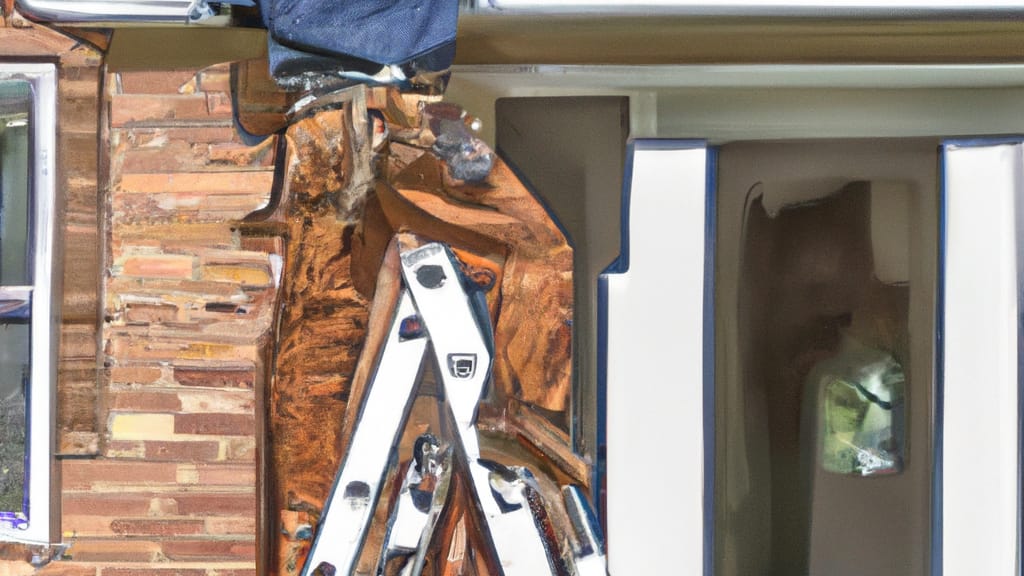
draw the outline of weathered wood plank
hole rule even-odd
[[[392,142],[377,159],[385,174],[372,183],[360,177],[360,165],[369,165],[369,151],[353,132],[362,101],[358,95],[342,109],[317,112],[291,125],[286,132],[287,152],[279,159],[285,172],[280,204],[261,211],[267,222],[246,224],[250,234],[278,231],[286,242],[277,349],[268,397],[270,498],[271,572],[281,576],[298,574],[311,544],[304,523],[314,529],[358,419],[360,407],[386,335],[401,282],[394,236],[412,232],[405,242],[441,241],[449,244],[472,278],[493,287],[486,294],[495,326],[494,390],[481,411],[484,453],[506,462],[527,466],[541,476],[546,499],[558,503],[557,483],[587,483],[589,467],[572,452],[567,431],[571,357],[572,250],[543,207],[500,160],[485,183],[469,184],[448,177],[445,164],[427,149]],[[491,574],[499,572],[462,478],[457,478],[428,565],[428,574]],[[446,429],[444,409],[428,368],[398,448],[398,460],[388,474],[359,566],[372,572],[384,544],[384,525],[400,488],[417,434]],[[375,93],[372,102],[384,107],[406,140],[424,144],[433,139],[415,101],[398,95]],[[556,520],[559,529],[568,530],[562,519]]]

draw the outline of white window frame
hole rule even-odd
[[[53,516],[59,507],[52,506],[54,495],[52,490],[55,440],[56,354],[57,345],[56,331],[58,307],[53,297],[54,289],[55,200],[57,84],[56,66],[48,63],[0,63],[0,80],[25,80],[31,84],[34,99],[31,125],[33,140],[32,154],[33,227],[31,232],[33,245],[33,285],[21,287],[0,287],[0,293],[7,293],[14,297],[31,292],[31,390],[28,411],[28,486],[29,496],[28,523],[22,529],[0,524],[0,540],[44,544],[51,542],[57,521]]]

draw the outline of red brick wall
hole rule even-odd
[[[63,530],[68,560],[52,563],[44,572],[107,576],[238,576],[255,574],[257,510],[257,392],[262,384],[261,350],[272,323],[276,267],[273,256],[250,247],[231,224],[268,200],[273,174],[273,145],[243,146],[232,128],[227,66],[200,71],[120,73],[108,76],[110,179],[103,357],[107,376],[99,394],[100,457],[62,460]]]

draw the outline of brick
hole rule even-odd
[[[114,197],[113,205],[115,221],[120,220],[131,223],[146,223],[161,224],[173,222],[196,223],[201,222],[198,205],[200,201],[195,195],[185,196],[160,194],[151,196],[130,195]],[[206,219],[205,222],[223,222],[223,219]],[[190,208],[188,203],[193,204]]]
[[[120,190],[125,193],[134,194],[154,194],[161,193],[180,194],[201,192],[205,194],[215,194],[227,195],[269,191],[273,181],[273,170],[261,170],[259,171],[250,171],[167,173],[127,174],[123,175],[120,182]]]
[[[134,127],[131,128],[112,131],[121,156],[134,150],[159,148],[165,146],[171,141],[168,137],[168,127]],[[178,141],[185,145],[189,142]]]
[[[127,391],[110,394],[108,403],[110,410],[115,411],[169,412],[176,412],[182,410],[182,403],[177,394],[171,392]]]
[[[181,87],[194,79],[196,75],[193,70],[162,70],[157,72],[149,71],[120,72],[119,77],[119,84],[123,94],[178,94]]]
[[[69,324],[62,326],[62,331],[60,345],[60,359],[65,360],[77,359],[94,360],[98,352],[95,325],[83,325]]]
[[[110,439],[115,440],[160,440],[169,438],[175,433],[175,415],[171,414],[137,413],[116,413],[110,415],[109,422]]]
[[[208,219],[218,215],[227,215],[239,213],[246,214],[265,205],[269,196],[269,189],[265,190],[254,190],[241,193],[219,193],[206,195],[200,202],[200,218]]]
[[[242,236],[240,244],[243,249],[249,251],[255,251],[271,255],[279,256],[284,253],[284,240],[280,237],[262,237]]]
[[[253,414],[255,402],[255,398],[251,392],[238,390],[181,390],[176,394],[180,400],[181,412],[192,413]]]
[[[255,494],[210,494],[186,493],[175,496],[178,506],[178,514],[184,516],[248,516],[255,517],[256,511],[256,501]]]
[[[269,190],[254,193],[230,194],[175,193],[144,195],[132,194],[115,196],[113,203],[115,218],[132,223],[143,223],[164,224],[174,222],[181,222],[190,224],[223,223],[239,220],[255,210],[265,205],[269,196]]]
[[[61,431],[59,439],[58,455],[84,456],[97,455],[99,452],[99,434],[96,432],[87,432]]]
[[[113,279],[108,285],[108,293],[124,296],[130,295],[137,298],[149,296],[158,299],[186,298],[190,297],[206,299],[237,300],[243,302],[249,298],[237,287],[222,283],[188,280],[143,279],[127,277],[119,277]]]
[[[111,530],[116,534],[124,536],[184,536],[200,534],[204,528],[203,520],[193,519],[119,519],[111,522]]]
[[[98,374],[98,370],[94,359],[86,359],[84,360],[64,360],[60,362],[59,369],[59,377],[64,381],[62,385],[71,385],[85,387],[94,387]]]
[[[207,99],[208,111],[212,117],[231,116],[233,108],[230,94],[223,92],[207,92]]]
[[[241,206],[233,207],[225,205],[220,205],[213,209],[204,208],[199,210],[195,215],[196,221],[203,222],[222,222],[237,221],[246,218],[249,214],[266,205],[266,198],[258,197],[252,197],[244,200],[232,199],[238,201],[239,205],[244,202],[245,206]],[[216,205],[216,200],[211,200],[207,203]]]
[[[206,561],[217,560],[255,560],[255,545],[252,541],[210,540],[170,540],[163,542],[162,548],[165,556],[172,561],[202,560]]]
[[[274,165],[275,151],[273,139],[267,139],[262,143],[255,146],[247,146],[241,143],[229,142],[211,144],[208,149],[208,161],[212,164],[220,164],[241,167],[270,167]]]
[[[98,151],[96,135],[85,134],[61,133],[58,138],[61,152],[60,161],[66,177],[76,177],[95,178],[97,173]]]
[[[197,464],[190,468],[183,464],[180,470],[193,472],[197,483],[207,487],[217,486],[254,487],[256,482],[256,470],[254,465],[227,464]]]
[[[214,362],[219,361],[227,362],[247,358],[254,358],[259,352],[256,344],[233,345],[225,343],[196,341],[196,334],[180,333],[167,331],[160,334],[158,338],[154,338],[154,333],[137,334],[129,332],[117,332],[110,334],[105,351],[108,355],[121,361],[137,361],[141,362],[162,361]],[[249,342],[254,342],[249,336],[237,339]]]
[[[178,467],[176,480],[179,484],[186,485],[194,485],[199,483],[199,471],[196,465],[183,465]]]
[[[200,278],[209,281],[232,282],[250,288],[267,288],[274,282],[270,272],[266,267],[259,267],[243,265],[235,265],[219,264],[202,266],[200,272]]]
[[[97,82],[106,75],[103,75],[96,65],[91,64],[87,66],[76,65],[66,61],[58,70],[59,79],[66,81],[89,80],[93,82]],[[103,50],[109,43],[108,39],[104,33],[100,32],[84,32],[82,38],[96,45],[92,46],[80,44],[72,51],[77,52],[91,53],[94,57],[100,54],[99,50]]]
[[[140,485],[175,484],[177,479],[177,465],[170,463],[157,463],[130,461],[121,462],[101,460],[62,460],[62,482],[64,490],[88,490],[104,485]]]
[[[73,534],[76,537],[110,537],[116,535],[110,527],[115,518],[111,516],[96,515],[86,514],[88,515],[62,514],[62,527],[65,533]]]
[[[121,265],[120,275],[150,278],[162,278],[169,279],[173,278],[186,279],[192,279],[194,274],[193,269],[195,262],[193,257],[181,255],[139,255],[125,258]]]
[[[101,576],[208,576],[207,570],[203,568],[154,567],[136,568],[130,568],[108,567],[102,569]]]
[[[54,561],[39,569],[36,573],[37,576],[96,576],[98,568],[94,566],[80,565],[72,562],[62,561]]]
[[[204,519],[206,527],[205,532],[211,535],[239,535],[252,536],[256,534],[256,521],[254,513],[250,512],[248,516],[234,517],[225,517],[211,516]]]
[[[62,305],[63,322],[76,321],[93,325],[96,321],[96,312],[99,299],[99,282],[98,275],[101,268],[99,250],[99,235],[96,224],[88,226],[66,226],[64,230],[64,261],[62,275],[64,282]]]
[[[153,562],[161,559],[161,549],[159,543],[151,541],[122,539],[118,540],[102,540],[76,539],[71,545],[65,556],[79,562]]]
[[[213,126],[209,127],[168,127],[164,129],[167,136],[173,140],[180,140],[193,143],[206,143],[204,144],[231,142],[240,142],[237,134],[233,127],[229,126],[217,127],[219,126]]]
[[[208,150],[201,150],[188,142],[180,141],[161,142],[155,139],[149,146],[141,148],[132,148],[123,153],[121,157],[121,174],[168,172],[188,172],[206,164],[207,160],[204,153]]]
[[[97,210],[98,184],[95,178],[67,178],[63,184],[63,197],[68,214],[68,222],[73,223],[82,221],[94,225],[97,221]]]
[[[220,455],[220,443],[215,441],[146,441],[144,445],[145,459],[152,461],[165,461],[186,462],[213,461],[218,459]]]
[[[227,461],[255,462],[256,456],[256,441],[255,437],[246,437],[244,438],[231,438],[224,441],[225,447],[224,456]]]
[[[119,366],[111,369],[110,379],[112,383],[119,384],[151,384],[158,381],[162,375],[161,369],[157,367],[139,366]]]
[[[59,122],[62,134],[95,134],[97,130],[99,109],[95,98],[69,98],[60,100]]]
[[[158,247],[166,247],[169,243],[202,246],[207,249],[214,248],[234,248],[236,242],[234,234],[229,225],[208,223],[196,224],[173,223],[169,224],[119,225],[112,231],[115,244],[130,244],[143,240],[160,239]]]
[[[68,431],[84,432],[95,431],[96,427],[96,395],[95,382],[91,382],[88,386],[74,386],[72,381],[63,380],[65,384],[58,389],[58,421],[62,427]]]
[[[141,441],[111,440],[105,443],[105,455],[109,458],[116,458],[121,459],[130,458],[141,459],[145,457],[145,443]]]
[[[255,368],[198,368],[174,367],[174,378],[177,383],[183,386],[229,388],[241,388],[252,389],[255,381]]]
[[[178,316],[179,308],[173,304],[155,304],[131,303],[126,305],[125,312],[125,318],[127,322],[141,324],[160,324],[174,321]]]
[[[177,502],[172,496],[166,496],[154,497],[150,503],[149,516],[166,516],[177,515]]]
[[[135,412],[177,412],[181,410],[181,401],[175,393],[141,392],[137,390],[128,390],[128,392],[121,392],[110,395],[109,407],[112,411]]]
[[[205,95],[148,95],[122,94],[113,96],[111,108],[111,126],[116,127],[139,124],[162,125],[179,121],[207,121],[211,120]],[[230,116],[221,119],[230,120]]]
[[[59,71],[59,88],[61,97],[76,98],[92,98],[97,100],[101,97],[100,84],[100,76],[97,70],[93,69],[84,69],[80,68],[74,69],[62,67]]]
[[[125,516],[145,516],[149,512],[152,496],[148,494],[128,494],[122,493],[114,494],[71,493],[63,495],[62,504],[62,514],[67,515]]]
[[[233,435],[238,436],[253,435],[255,428],[254,416],[234,414],[176,414],[174,418],[174,433],[179,434],[220,435]]]
[[[73,40],[69,37],[62,36],[55,32],[44,28],[22,27],[12,27],[5,25],[0,31],[0,55],[19,57],[33,56],[51,57],[56,54],[61,54],[73,47]],[[27,24],[24,20],[20,22]]]

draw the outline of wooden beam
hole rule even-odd
[[[190,26],[169,27],[165,26],[140,26],[115,28],[107,58],[108,70],[115,72],[134,70],[184,69],[199,68],[219,63],[259,58],[266,54],[266,31],[261,29]]]
[[[742,17],[702,17],[675,15],[496,15],[461,15],[457,38],[457,64],[497,64],[630,65],[736,63],[750,64],[787,63],[1008,63],[1024,61],[1024,19],[854,19]],[[109,55],[110,70],[165,69],[202,66],[219,62],[262,57],[266,52],[266,30],[254,28],[207,26],[146,26],[116,27]]]
[[[731,17],[570,15],[516,16],[463,15],[459,22],[457,64],[615,64],[619,65],[739,63],[975,63],[1020,62],[1024,59],[1024,21],[1017,19],[995,20],[940,20],[776,18]]]

